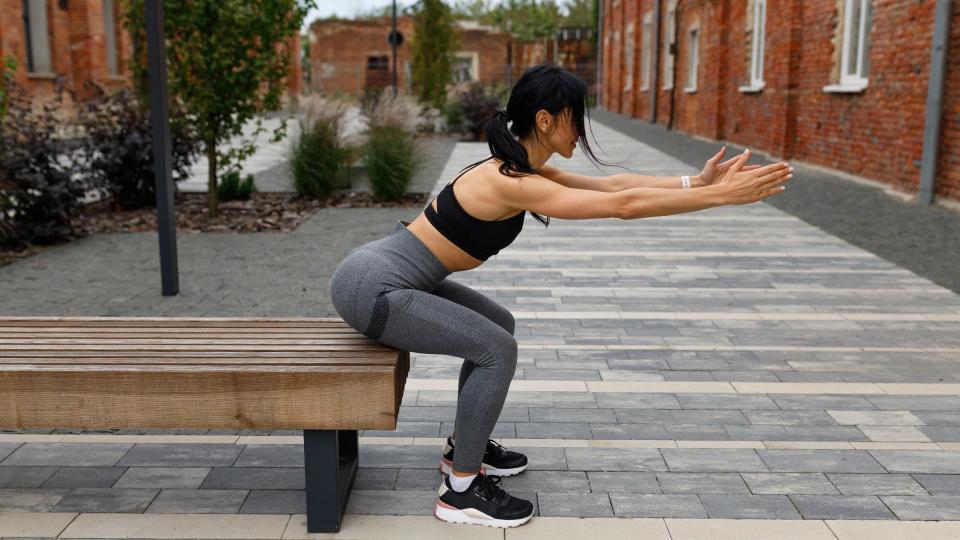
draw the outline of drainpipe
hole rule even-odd
[[[604,32],[604,9],[605,0],[597,0],[598,21],[596,34],[597,48],[597,64],[596,73],[597,91],[596,102],[598,108],[603,108],[603,94],[604,90],[603,77],[603,43],[602,39]]]
[[[651,107],[650,122],[656,125],[657,119],[658,96],[660,88],[660,72],[661,46],[660,17],[662,0],[655,0],[652,21],[653,34],[652,39],[653,43],[652,60],[650,67],[653,71],[651,79],[651,86],[649,90],[651,94],[650,99]]]
[[[935,198],[937,167],[939,158],[943,91],[947,51],[949,41],[951,12],[951,0],[937,0],[935,8],[935,17],[931,59],[931,66],[926,107],[926,111],[919,200],[921,204],[929,206]]]

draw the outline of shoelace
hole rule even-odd
[[[489,476],[485,474],[480,474],[478,481],[478,491],[483,498],[496,504],[501,504],[508,496],[504,490],[499,487],[501,480],[501,476]]]
[[[493,445],[493,451],[496,455],[501,457],[506,455],[507,451],[504,447],[492,439],[488,439],[488,445]]]

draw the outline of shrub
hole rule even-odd
[[[485,140],[484,128],[485,123],[494,113],[501,103],[505,103],[501,89],[497,86],[486,86],[479,82],[475,82],[460,96],[459,105],[461,110],[463,130],[467,133],[470,140]]]
[[[150,114],[131,91],[125,88],[109,94],[96,84],[86,83],[94,92],[94,97],[78,105],[78,124],[84,135],[84,151],[91,184],[102,188],[111,195],[114,209],[132,209],[147,206],[155,207],[156,201]],[[176,119],[181,118],[174,101],[171,116],[171,168],[175,182],[185,179],[189,174],[190,165],[201,149],[199,138],[190,125]]]
[[[242,180],[239,171],[234,170],[228,172],[221,177],[218,189],[219,201],[242,200],[249,200],[251,193],[256,191],[253,175],[249,174]]]
[[[298,108],[300,133],[292,138],[289,156],[289,165],[297,193],[302,196],[326,197],[345,176],[347,168],[354,155],[354,150],[341,135],[340,123],[346,111],[346,104],[341,101],[326,98],[318,94],[314,94],[300,98]]]
[[[373,191],[376,196],[388,200],[395,200],[404,195],[414,172],[416,159],[415,154],[414,135],[396,126],[382,125],[370,126],[364,161]]]
[[[59,132],[64,120],[60,118],[63,90],[62,80],[58,80],[55,97],[40,107],[35,108],[25,91],[13,81],[7,81],[4,89],[7,102],[7,115],[0,130],[0,242],[18,249],[33,244],[50,244],[75,236],[70,220],[80,214],[83,198],[88,188],[85,182],[71,177],[70,170],[77,144]]]

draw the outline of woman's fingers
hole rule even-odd
[[[748,171],[755,170],[763,166],[756,164],[750,164],[752,165],[747,165],[742,168],[741,171]]]
[[[713,164],[715,164],[721,159],[725,152],[727,146],[723,146],[713,157],[708,160],[708,163]]]

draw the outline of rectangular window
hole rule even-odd
[[[379,71],[380,70],[389,70],[390,66],[390,60],[388,56],[384,55],[380,56],[368,56],[368,60],[367,69]]]
[[[685,91],[690,92],[696,91],[697,87],[697,77],[699,57],[699,27],[693,27],[688,31],[687,79]]]
[[[652,32],[652,12],[648,12],[644,17],[642,22],[641,51],[641,90],[646,91],[650,86],[652,51],[651,52]]]
[[[868,86],[869,46],[869,34],[872,11],[870,0],[845,0],[842,13],[843,24],[841,40],[842,44],[840,59],[840,74],[838,84],[831,85],[823,88],[828,92],[860,92]]]
[[[665,30],[663,42],[663,52],[662,69],[663,89],[668,90],[673,89],[674,53],[672,49],[675,45],[675,34],[676,0],[671,0],[668,6],[665,22]]]
[[[102,5],[104,24],[104,38],[106,49],[106,56],[108,73],[114,76],[118,74],[118,64],[116,40],[116,21],[114,7],[114,0],[103,0]]]
[[[750,74],[750,86],[754,88],[762,88],[764,85],[763,72],[764,54],[765,36],[766,0],[753,0],[753,24]]]
[[[23,7],[24,27],[26,38],[28,71],[32,73],[51,73],[52,71],[47,16],[46,0],[23,0]]]
[[[623,46],[625,73],[624,91],[631,90],[634,75],[633,66],[633,49],[634,27],[633,22],[627,25]]]
[[[477,64],[479,58],[477,54],[468,52],[458,53],[456,55],[453,68],[454,69],[453,78],[454,82],[460,82],[473,81],[478,79],[477,72],[478,68]]]

